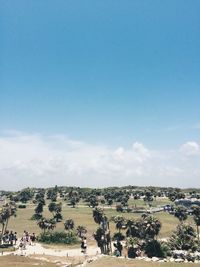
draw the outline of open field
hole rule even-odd
[[[56,230],[63,230],[64,228],[63,223],[66,219],[71,218],[75,221],[75,226],[81,225],[85,225],[87,229],[88,233],[88,243],[94,242],[92,237],[93,233],[97,227],[93,219],[92,214],[92,208],[83,205],[83,203],[74,208],[69,206],[65,203],[63,203],[62,212],[63,218],[62,222],[57,223]],[[12,230],[17,231],[19,237],[21,236],[24,230],[38,234],[41,233],[36,221],[30,219],[34,212],[35,205],[28,203],[26,209],[17,209],[17,217],[12,217],[9,222],[8,229]],[[160,219],[162,226],[159,236],[159,238],[165,238],[171,235],[171,233],[176,227],[178,223],[178,219],[171,215],[165,212],[160,212],[153,215]],[[117,213],[114,207],[105,207],[105,213],[109,219],[113,216],[121,215],[127,218],[133,218],[131,219],[137,218],[141,216],[141,214],[135,213]],[[48,210],[48,202],[44,209],[43,215],[50,218],[52,216]],[[116,231],[115,228],[114,223],[110,223],[111,232],[113,233]],[[136,200],[138,206],[145,205],[143,200]],[[194,225],[193,221],[190,216],[186,221]],[[168,201],[165,199],[163,200],[159,200],[159,205]]]
[[[96,243],[93,237],[93,232],[97,229],[98,225],[94,222],[92,214],[92,208],[88,207],[82,202],[74,208],[68,206],[66,202],[62,201],[62,209],[63,221],[56,224],[56,230],[64,230],[64,226],[63,224],[66,219],[72,218],[74,221],[76,226],[82,225],[86,226],[88,233],[87,232],[88,248],[96,248]],[[54,256],[50,254],[47,256],[45,252],[45,259],[49,261],[49,262],[42,260],[44,256],[37,253],[24,257],[16,257],[11,255],[9,256],[0,257],[0,266],[4,267],[9,266],[24,267],[40,265],[45,267],[60,266],[58,262],[62,262],[62,258],[55,255]],[[37,236],[41,231],[36,221],[30,219],[34,212],[35,206],[33,203],[27,203],[26,209],[17,209],[17,217],[12,217],[9,222],[8,229],[10,230],[17,231],[19,239],[25,229],[30,232],[35,232]],[[178,267],[184,264],[172,263],[156,263],[134,260],[111,257],[106,256],[94,262],[88,264],[85,266],[106,267],[106,266],[113,267],[127,267],[131,266],[136,267],[173,267]],[[178,219],[166,212],[159,212],[154,215],[162,222],[162,227],[158,238],[165,238],[169,237],[178,224]],[[112,216],[121,215],[127,218],[134,219],[138,218],[142,215],[138,213],[120,213],[116,211],[114,206],[110,207],[105,205],[104,211],[108,218],[111,218]],[[131,199],[129,204],[135,205],[134,203],[139,207],[147,208],[143,200],[136,200]],[[72,267],[84,260],[79,257],[74,256],[70,259],[68,259]],[[45,245],[44,243],[43,247],[49,249],[66,249],[66,245]],[[48,210],[49,201],[46,201],[46,205],[44,208],[43,216],[49,218],[53,216]],[[159,205],[163,205],[170,202],[166,199],[158,199],[154,204],[155,206]],[[80,245],[67,246],[67,251],[75,249],[80,250]],[[116,231],[114,223],[110,222],[111,236]],[[194,226],[194,222],[190,216],[186,221]],[[190,264],[188,266],[193,266],[200,267],[200,264]],[[63,262],[67,259],[63,258]],[[183,266],[187,266],[186,262]]]
[[[165,197],[158,197],[155,199],[154,197],[154,199],[151,204],[152,204],[152,207],[156,207],[156,206],[168,204],[172,204],[170,200],[169,202],[169,199]],[[139,208],[139,207],[144,208],[146,208],[146,204],[143,199],[136,199],[136,200],[132,198],[130,198],[128,202],[129,205],[131,206],[135,206]]]

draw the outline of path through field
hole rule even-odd
[[[87,250],[87,254],[82,253],[80,248],[65,248],[67,249],[59,248],[49,248],[43,247],[40,243],[36,243],[33,245],[27,245],[25,250],[19,249],[19,248],[12,252],[4,252],[3,255],[12,255],[33,257],[37,259],[54,262],[59,262],[62,264],[59,266],[68,266],[69,262],[70,262],[74,259],[78,259],[83,263],[79,266],[83,266],[88,262],[93,261],[101,257],[100,250],[98,247],[93,246],[89,246]]]
[[[23,254],[28,256],[29,255],[33,255],[38,254],[55,256],[68,257],[84,256],[84,254],[82,253],[80,248],[70,248],[66,249],[54,248],[47,248],[43,247],[40,243],[35,243],[37,244],[30,246],[31,245],[27,245],[25,250],[18,249],[15,253],[16,255],[20,255]],[[87,250],[87,256],[94,256],[100,254],[100,251],[98,247],[93,246],[89,246]]]

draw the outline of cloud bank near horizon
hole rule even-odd
[[[193,141],[188,141],[177,148],[166,150],[156,150],[148,149],[145,145],[140,142],[134,142],[130,148],[119,147],[115,148],[111,148],[105,145],[91,144],[76,140],[73,140],[64,135],[57,135],[47,136],[39,134],[31,134],[12,131],[0,135],[0,166],[1,188],[15,190],[29,186],[40,187],[54,186],[54,185],[102,187],[109,186],[136,185],[147,186],[149,185],[181,187],[200,187],[200,145]]]

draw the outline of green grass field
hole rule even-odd
[[[70,207],[65,203],[63,203],[62,213],[63,217],[63,221],[58,223],[55,230],[63,230],[64,228],[63,222],[68,218],[72,218],[75,222],[75,226],[82,225],[86,226],[88,233],[88,241],[91,242],[90,238],[98,225],[94,221],[92,215],[92,208],[85,206],[81,203],[80,205],[75,208]],[[37,225],[36,221],[30,219],[34,212],[35,205],[31,204],[27,204],[27,209],[17,209],[17,217],[11,218],[9,222],[8,229],[12,230],[17,231],[19,237],[21,236],[24,230],[38,234],[40,233],[40,229]],[[179,221],[174,216],[164,212],[159,212],[154,215],[161,220],[162,226],[159,238],[165,238],[171,235],[171,233],[176,227]],[[127,218],[137,218],[141,215],[137,213],[117,213],[115,209],[106,207],[105,212],[108,218],[110,218],[119,214]],[[44,213],[42,214],[46,217],[52,217],[48,209],[48,202],[44,209]],[[144,200],[136,200],[138,206],[145,206]],[[116,232],[115,228],[114,223],[110,222],[111,233]],[[159,205],[167,202],[165,198],[164,200],[159,200],[157,204]],[[187,221],[194,225],[192,218],[190,217]]]
[[[62,213],[63,217],[63,221],[58,223],[55,230],[64,230],[64,226],[63,224],[66,219],[72,218],[75,222],[76,226],[80,225],[84,225],[87,229],[88,245],[97,245],[93,238],[93,233],[98,226],[94,221],[92,215],[92,208],[87,207],[84,203],[80,203],[76,208],[72,208],[63,202]],[[32,203],[28,203],[26,209],[17,209],[17,216],[10,219],[8,227],[9,230],[17,231],[19,239],[25,229],[30,232],[35,232],[37,236],[41,231],[37,225],[36,221],[30,219],[34,212],[35,207]],[[128,266],[137,267],[172,267],[176,266],[177,267],[182,266],[182,264],[168,263],[153,263],[149,262],[115,258],[111,257],[104,257],[97,261],[88,264],[87,266],[104,267],[108,266],[111,267],[130,267]],[[59,266],[54,263],[50,263],[31,258],[17,257],[11,255],[9,256],[0,257],[0,266],[5,267],[9,266],[24,267],[39,265],[39,266],[48,267]],[[158,238],[164,238],[169,237],[178,224],[178,220],[174,216],[164,212],[160,212],[153,215],[161,220],[162,226],[161,231]],[[141,216],[141,214],[135,213],[117,213],[114,207],[105,207],[105,213],[109,219],[113,216],[121,215],[127,218],[133,219]],[[52,216],[48,209],[48,201],[47,204],[44,208],[43,216],[49,218]],[[136,200],[137,207],[144,207],[145,209],[145,204],[143,200]],[[157,201],[154,205],[160,205],[168,203],[166,199]],[[110,223],[111,233],[112,235],[116,231],[115,226],[113,222]],[[194,226],[194,222],[190,216],[186,221]],[[190,263],[188,266],[193,266],[200,267],[200,264],[194,264],[196,265]],[[45,245],[48,247],[56,247],[56,245]],[[130,200],[133,202],[128,204],[134,205],[135,200]],[[188,265],[184,263],[184,267]]]
[[[138,199],[136,200],[132,198],[130,198],[128,202],[129,205],[132,206],[136,206],[138,208],[146,208],[146,204],[143,199]],[[161,205],[170,204],[171,204],[171,203],[168,198],[161,198],[157,197],[156,200],[155,198],[151,204],[152,204],[152,207],[156,207]]]

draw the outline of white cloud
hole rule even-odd
[[[17,132],[6,132],[0,138],[0,170],[1,188],[14,189],[29,186],[52,186],[56,184],[61,185],[97,186],[125,185],[129,184],[138,185],[184,186],[200,186],[200,182],[197,183],[200,173],[199,167],[200,163],[199,148],[198,144],[194,142],[188,142],[181,147],[181,154],[178,149],[163,151],[153,151],[148,149],[142,143],[136,142],[128,149],[121,147],[113,149],[106,146],[90,144],[81,141],[69,139],[67,136],[61,135],[46,136],[38,134],[28,134]],[[182,153],[185,155],[196,155],[196,157],[182,157]]]
[[[190,141],[182,145],[180,149],[182,153],[186,155],[186,156],[190,156],[197,155],[200,153],[200,149],[199,144],[195,143],[197,142]]]
[[[150,157],[150,151],[146,148],[145,147],[142,143],[136,142],[133,144],[133,148],[136,153],[140,156],[141,160],[144,160]]]

